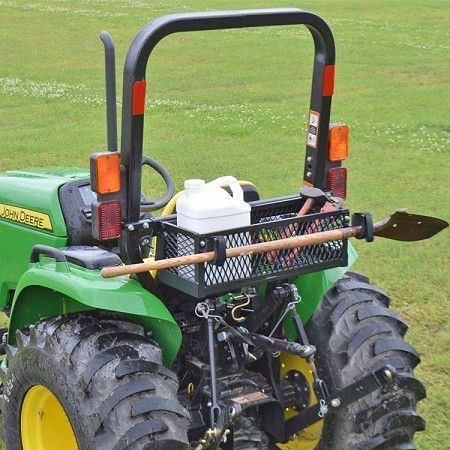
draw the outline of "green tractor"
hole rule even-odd
[[[425,389],[412,373],[419,360],[418,352],[403,339],[408,327],[403,319],[389,309],[389,297],[362,275],[349,271],[357,256],[348,238],[353,237],[372,241],[375,236],[410,241],[428,238],[449,225],[442,220],[399,212],[376,224],[369,213],[350,214],[343,204],[346,194],[346,170],[342,165],[348,150],[348,127],[329,124],[334,82],[335,45],[329,26],[317,15],[295,9],[273,9],[171,15],[152,21],[139,32],[129,49],[124,70],[121,151],[117,152],[114,58],[114,46],[107,32],[100,35],[105,45],[108,124],[108,151],[92,154],[89,172],[52,169],[8,172],[0,175],[0,307],[9,317],[9,328],[2,330],[2,417],[7,450],[216,449],[257,450],[362,449],[413,449],[414,432],[424,430],[425,422],[416,412],[416,404],[425,397]],[[198,180],[189,181],[190,201],[213,192],[221,197],[207,215],[200,200],[192,217],[210,224],[213,213],[220,229],[196,229],[181,223],[181,204],[185,215],[187,193],[175,194],[174,183],[164,167],[142,154],[147,61],[157,43],[171,33],[192,31],[296,24],[306,26],[312,35],[315,51],[303,186],[298,192],[280,198],[260,199],[256,187],[248,182],[221,181],[212,189]],[[168,188],[164,200],[150,200],[141,194],[142,165],[150,166],[162,176]],[[222,206],[240,201],[240,224],[230,215],[217,215]],[[151,212],[165,208],[159,216]]]

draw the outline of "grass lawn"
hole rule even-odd
[[[194,0],[40,0],[32,1],[0,1],[0,170],[36,166],[87,166],[89,153],[105,148],[102,45],[97,37],[100,30],[107,29],[116,41],[119,80],[127,48],[138,29],[152,18],[168,13],[212,9],[282,6],[296,6],[319,13],[330,23],[337,42],[337,74],[332,120],[349,124],[352,129],[348,203],[351,210],[371,210],[377,218],[400,207],[449,220],[449,129],[448,100],[450,92],[448,50],[450,5],[445,0],[346,0]],[[264,197],[296,192],[301,181],[313,43],[307,31],[297,27],[286,27],[175,35],[161,42],[148,66],[148,111],[146,117],[145,152],[166,165],[181,188],[184,179],[193,177],[211,179],[228,173],[255,182]],[[422,353],[422,363],[416,373],[428,387],[428,397],[419,408],[428,421],[428,429],[417,438],[418,448],[432,450],[450,448],[450,364],[448,231],[431,240],[407,245],[381,239],[372,245],[356,242],[360,257],[356,267],[393,296],[392,307],[404,315],[411,326],[407,339]],[[144,182],[149,196],[161,194],[162,185],[150,172]]]

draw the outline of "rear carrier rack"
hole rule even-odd
[[[158,271],[158,281],[197,298],[239,290],[244,286],[249,286],[262,280],[271,281],[290,278],[296,275],[347,265],[347,239],[343,239],[309,246],[297,249],[286,249],[226,259],[216,258],[215,263],[195,264],[162,270]],[[329,212],[314,213],[301,217],[296,215],[305,201],[300,197],[287,198],[252,202],[251,225],[246,227],[205,234],[199,234],[176,226],[176,217],[172,216],[166,221],[158,221],[156,233],[157,239],[156,260],[196,254],[217,249],[217,243],[221,242],[224,247],[229,248],[343,228],[348,225],[349,210],[339,209]]]

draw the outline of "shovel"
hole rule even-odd
[[[398,241],[416,241],[430,238],[447,227],[448,223],[442,219],[409,213],[405,210],[401,209],[373,225],[373,235]],[[226,249],[226,257],[231,258],[288,249],[296,249],[308,246],[346,239],[352,237],[361,238],[366,237],[366,225],[355,225],[350,227],[269,241]],[[215,257],[215,251],[208,252],[142,263],[112,267],[106,267],[101,270],[102,277],[107,278],[130,274],[147,272],[153,270],[161,270],[194,264],[199,264],[213,261]]]

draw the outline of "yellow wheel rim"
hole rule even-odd
[[[27,393],[24,399],[21,410],[21,432],[22,446],[23,450],[78,450],[77,442],[69,419],[61,404],[52,392],[42,385],[35,385]]]
[[[282,450],[313,450],[318,446],[323,430],[323,419],[299,433],[292,439],[288,442],[284,444],[276,444]],[[281,367],[280,378],[283,378],[289,371],[294,370],[301,372],[306,378],[310,386],[311,398],[311,404],[317,404],[317,399],[313,390],[313,378],[312,373],[308,364],[304,359],[296,356],[282,353],[280,356]],[[294,416],[298,413],[292,409],[288,409],[285,414],[286,419]]]

